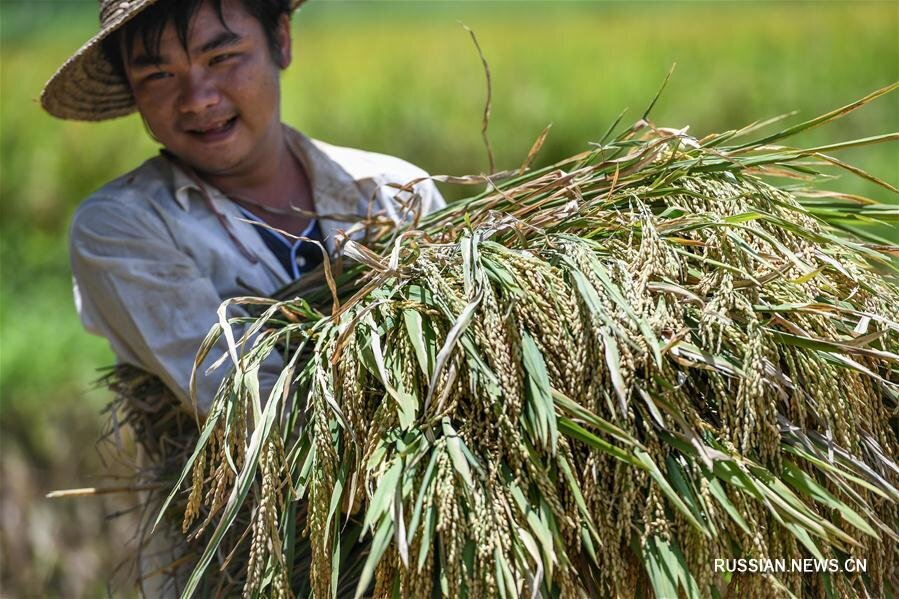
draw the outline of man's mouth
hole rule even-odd
[[[227,136],[235,126],[238,117],[235,116],[228,119],[211,122],[195,128],[188,129],[189,133],[201,138],[204,141],[217,141]]]

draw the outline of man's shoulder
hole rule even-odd
[[[136,168],[108,182],[87,196],[80,204],[78,210],[88,209],[98,204],[116,203],[124,209],[138,207],[145,204],[151,199],[170,186],[170,175],[165,166],[165,161],[158,156],[148,159]]]
[[[170,175],[165,167],[165,161],[157,156],[145,161],[137,167],[111,180],[89,195],[85,199],[82,204],[106,200],[114,200],[135,201],[139,198],[144,198],[157,192],[158,188],[166,186],[170,179]]]
[[[312,139],[310,141],[322,152],[341,167],[353,178],[357,180],[363,180],[367,179],[387,183],[406,183],[412,180],[427,177],[427,172],[415,165],[399,157],[350,147],[334,145],[320,140]]]
[[[73,217],[73,226],[89,226],[111,220],[134,219],[140,214],[153,212],[154,200],[168,188],[166,169],[161,158],[155,157],[147,160],[136,168],[108,182],[87,196],[78,206]]]

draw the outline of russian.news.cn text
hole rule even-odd
[[[856,558],[838,559],[834,558],[821,560],[813,558],[794,559],[780,558],[734,558],[730,559],[714,558],[714,572],[719,573],[862,573],[867,571],[866,558]]]

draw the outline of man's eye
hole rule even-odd
[[[156,81],[161,80],[167,78],[170,74],[166,72],[161,71],[157,71],[149,74],[143,79],[146,81]]]
[[[234,53],[225,53],[214,56],[210,61],[210,64],[213,65],[221,63],[238,55]]]

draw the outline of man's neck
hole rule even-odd
[[[257,154],[256,162],[237,172],[225,176],[200,173],[202,178],[237,203],[271,225],[292,232],[302,230],[309,221],[308,212],[315,212],[310,180],[303,165],[290,149],[284,127],[278,127],[277,133],[265,141],[267,147]]]
[[[259,151],[254,153],[253,159],[240,169],[226,175],[220,175],[212,173],[199,173],[204,180],[228,196],[246,197],[257,203],[275,208],[284,200],[280,197],[270,197],[275,193],[280,196],[294,178],[296,169],[300,168],[296,163],[288,147],[283,128],[279,126],[274,128],[262,143]]]

